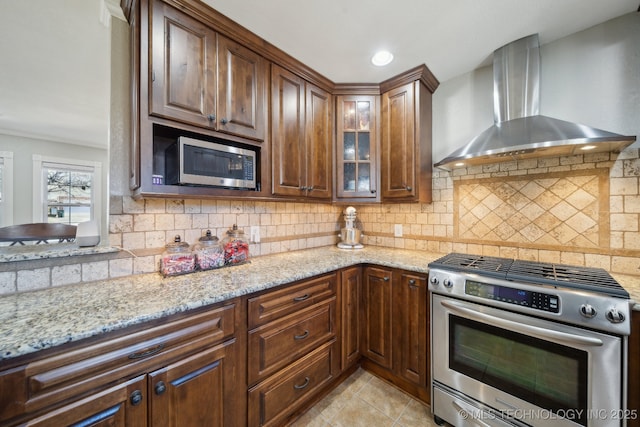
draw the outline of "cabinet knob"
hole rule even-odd
[[[302,385],[298,385],[294,384],[294,389],[300,390],[303,389],[308,386],[308,385],[310,381],[309,377],[305,377],[305,381]]]
[[[307,188],[309,192],[313,191],[314,187],[312,186],[311,186]]]
[[[406,190],[410,192],[412,191],[412,187],[410,186],[406,186]]]
[[[376,189],[372,189],[370,190],[371,194],[376,194],[377,190]]]
[[[221,121],[222,125],[226,125],[228,122],[229,121],[225,118],[224,117]]]
[[[133,406],[137,406],[138,405],[142,402],[143,398],[142,392],[139,390],[135,390],[137,391],[132,392],[130,396],[130,402]]]
[[[306,186],[302,186],[301,185],[300,190],[305,191],[307,190],[307,187]]]
[[[166,390],[166,384],[162,381],[161,381],[157,383],[154,389],[157,396],[158,395],[162,395]]]
[[[391,279],[387,276],[386,276],[384,277],[383,278],[383,279],[385,282],[390,280]]]
[[[216,116],[213,114],[211,114],[207,116],[207,118],[210,122],[214,122],[216,120]]]

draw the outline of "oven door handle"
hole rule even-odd
[[[562,332],[516,322],[480,312],[466,307],[463,303],[452,301],[441,301],[441,304],[446,308],[455,313],[464,315],[469,318],[496,326],[533,336],[542,339],[562,342],[575,345],[596,346],[603,346],[602,340],[593,337],[589,337]]]

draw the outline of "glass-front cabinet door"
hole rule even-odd
[[[337,148],[336,152],[337,172],[336,194],[338,198],[369,198],[373,199],[377,198],[378,176],[376,150],[377,149],[376,96],[338,96],[337,101]]]

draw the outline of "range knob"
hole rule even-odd
[[[432,285],[437,286],[439,283],[439,281],[437,277],[434,276],[430,278],[430,282]]]
[[[583,317],[588,318],[592,318],[596,316],[597,315],[597,311],[596,310],[592,305],[588,304],[582,304],[580,308],[580,312]]]
[[[443,280],[443,285],[448,288],[451,288],[453,286],[453,282],[448,278],[447,278]]]
[[[610,322],[615,323],[621,323],[625,321],[625,317],[623,313],[619,312],[616,308],[611,308],[606,314],[605,316]]]

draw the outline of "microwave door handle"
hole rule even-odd
[[[603,341],[597,338],[571,334],[538,327],[516,322],[480,312],[466,307],[462,303],[451,301],[441,301],[442,306],[457,314],[461,314],[471,319],[536,337],[542,339],[562,342],[575,345],[596,346],[603,346]]]

